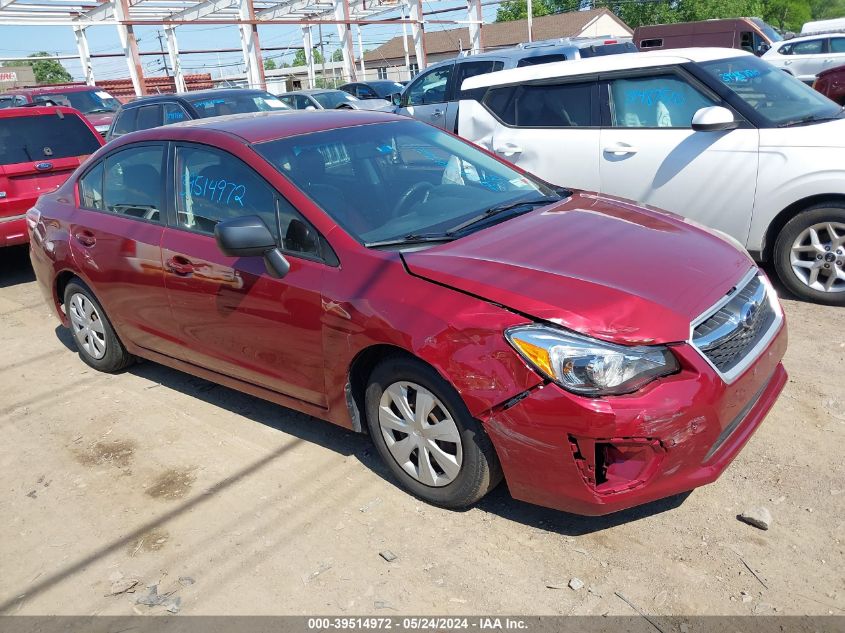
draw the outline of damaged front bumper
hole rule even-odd
[[[693,347],[685,343],[672,347],[682,367],[679,373],[656,381],[637,394],[592,399],[571,394],[552,383],[534,389],[493,411],[483,422],[496,448],[512,495],[519,500],[583,515],[602,515],[677,494],[714,481],[738,454],[775,402],[788,378],[781,361],[787,345],[786,327],[782,327],[759,356],[733,383],[727,385]]]

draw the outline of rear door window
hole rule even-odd
[[[505,124],[517,127],[552,128],[575,127],[588,127],[593,125],[594,82],[550,85],[530,85],[512,86],[490,90],[484,100],[484,105]]]
[[[161,175],[163,170],[164,150],[162,145],[145,145],[131,147],[110,155],[103,160],[104,173],[103,188],[103,207],[110,212],[155,222],[162,222],[161,214],[163,195],[163,183]],[[83,179],[81,198],[86,201],[86,186]]]
[[[0,119],[0,164],[12,164],[88,155],[98,150],[100,146],[97,137],[78,116],[66,114],[59,115],[47,115],[12,117]]]
[[[162,125],[162,116],[161,105],[155,104],[138,108],[138,111],[135,128],[137,130],[143,130],[158,127]]]
[[[460,92],[463,80],[476,76],[491,73],[502,69],[504,65],[502,61],[470,61],[456,64],[456,90]]]
[[[825,39],[818,39],[801,42],[797,42],[792,45],[791,54],[798,55],[821,54],[824,48]]]
[[[835,37],[830,39],[830,53],[845,53],[845,37]]]
[[[537,65],[554,62],[563,61],[567,59],[565,54],[550,54],[548,55],[540,55],[524,58],[519,60],[517,67],[521,67]]]

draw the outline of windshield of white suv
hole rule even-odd
[[[416,121],[398,121],[341,128],[256,144],[255,149],[355,238],[371,247],[456,239],[474,230],[559,200],[561,194],[539,181],[523,175],[472,146],[438,129]]]
[[[841,117],[842,108],[796,78],[758,58],[751,55],[697,63],[697,65],[717,81],[727,87],[750,106],[772,127],[809,124]]]

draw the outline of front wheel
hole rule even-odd
[[[432,368],[414,359],[397,356],[385,360],[374,369],[367,387],[365,400],[369,432],[380,455],[401,486],[425,501],[448,508],[461,508],[474,504],[501,481],[501,469],[492,444],[481,426],[470,414],[457,392]]]
[[[845,205],[838,203],[825,203],[811,207],[792,218],[783,228],[779,234],[774,247],[774,264],[779,278],[792,293],[803,299],[833,305],[845,306]]]

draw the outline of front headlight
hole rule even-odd
[[[522,357],[542,374],[565,389],[578,394],[592,396],[626,394],[639,389],[656,378],[677,372],[679,368],[678,362],[669,349],[663,346],[622,346],[579,335],[563,330],[541,325],[526,325],[508,329],[505,333],[506,338]]]

